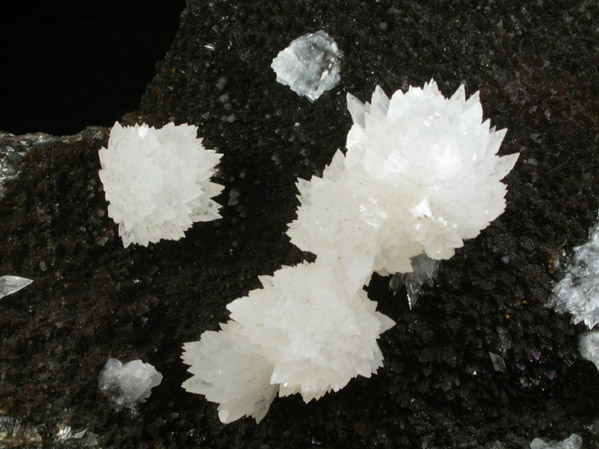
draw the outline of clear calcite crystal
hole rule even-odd
[[[346,156],[338,152],[321,177],[298,182],[300,205],[297,218],[290,226],[288,233],[293,243],[302,249],[328,259],[340,256],[347,261],[360,256],[380,274],[411,272],[411,258],[424,253],[434,260],[449,259],[466,239],[474,238],[505,210],[506,187],[501,181],[513,167],[519,155],[496,156],[506,131],[495,131],[483,117],[478,92],[467,99],[462,85],[449,100],[441,94],[435,82],[431,81],[422,88],[411,87],[406,93],[397,90],[390,100],[378,86],[372,97],[372,103],[362,103],[348,94],[348,107],[354,123],[348,134]]]
[[[110,400],[117,410],[125,407],[130,408],[150,397],[152,388],[157,386],[161,383],[163,376],[150,364],[144,363],[140,360],[135,360],[122,364],[118,359],[110,358],[106,363],[98,378],[98,384],[99,388]]]
[[[596,326],[599,321],[599,225],[592,231],[590,240],[585,244],[574,249],[573,259],[566,275],[553,289],[554,294],[547,305],[562,313],[571,313],[574,325],[582,321],[590,329]]]
[[[577,434],[573,434],[566,439],[562,441],[552,441],[546,444],[541,438],[535,438],[530,445],[530,449],[581,449],[583,441],[581,436]]]
[[[409,308],[412,309],[415,305],[419,297],[422,287],[425,283],[429,286],[433,286],[434,280],[439,267],[440,261],[432,259],[425,254],[422,254],[411,259],[411,262],[413,271],[408,273],[399,273],[394,275],[390,281],[390,288],[395,294],[405,284]]]
[[[30,285],[33,281],[29,279],[17,276],[5,275],[0,277],[0,298],[7,296],[16,292]]]
[[[205,332],[199,342],[187,343],[184,347],[183,361],[191,366],[189,370],[194,376],[182,385],[189,391],[204,394],[208,400],[219,403],[219,416],[222,422],[229,422],[245,415],[260,421],[277,391],[281,397],[300,392],[305,402],[319,398],[330,391],[337,391],[358,375],[369,377],[382,365],[383,357],[377,343],[379,335],[394,325],[393,321],[375,310],[377,305],[368,299],[362,288],[357,289],[349,285],[345,276],[337,266],[323,266],[318,260],[314,263],[303,263],[293,267],[283,267],[272,276],[259,277],[264,288],[251,291],[248,296],[235,300],[227,306],[231,313],[231,321],[218,332]]]
[[[296,39],[285,49],[281,51],[273,61],[271,65],[277,76],[277,82],[288,86],[299,95],[305,96],[311,101],[318,99],[324,92],[332,89],[340,80],[340,63],[343,53],[332,38],[324,30],[304,35]]]
[[[184,233],[195,222],[219,219],[219,205],[211,199],[222,191],[223,187],[210,181],[221,156],[213,151],[205,149],[197,135],[197,126],[184,124],[176,126],[170,123],[159,129],[145,125],[136,125],[132,127],[122,127],[117,121],[111,131],[108,147],[98,151],[102,168],[99,172],[108,204],[108,214],[119,226],[119,233],[125,247],[133,243],[144,245],[164,239],[177,240],[184,237]]]

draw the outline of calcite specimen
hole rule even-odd
[[[103,184],[108,206],[108,214],[119,226],[119,233],[125,247],[133,243],[145,246],[163,239],[177,240],[184,237],[184,232],[196,222],[213,220],[219,218],[219,205],[211,199],[220,193],[224,187],[210,181],[221,156],[213,151],[205,149],[197,135],[197,126],[184,124],[176,126],[170,123],[159,129],[145,125],[136,125],[132,127],[122,127],[117,121],[111,131],[108,147],[100,149],[99,156],[102,167],[99,176]]]
[[[332,38],[324,30],[304,35],[296,39],[285,49],[281,51],[273,61],[271,65],[277,76],[277,81],[282,84],[287,85],[299,95],[305,96],[312,102],[319,98],[324,92],[333,89],[340,80],[340,63],[343,53]]]
[[[513,167],[519,155],[496,156],[505,133],[490,129],[488,121],[482,123],[482,109],[477,94],[466,101],[463,87],[450,99],[445,99],[433,81],[422,88],[411,88],[405,95],[399,91],[389,100],[378,87],[370,104],[363,104],[348,95],[348,107],[355,122],[347,137],[347,156],[339,150],[321,177],[297,181],[300,203],[296,220],[289,225],[288,234],[295,245],[316,255],[316,262],[281,268],[271,277],[261,277],[262,288],[228,304],[231,321],[217,333],[207,331],[198,342],[186,343],[183,358],[194,376],[185,382],[184,387],[219,404],[219,417],[224,423],[246,415],[261,420],[276,392],[281,396],[299,393],[306,402],[342,388],[356,375],[368,377],[382,365],[383,357],[377,343],[379,336],[395,324],[391,319],[379,313],[363,289],[375,271],[381,274],[413,272],[412,261],[422,262],[421,273],[410,280],[415,288],[434,276],[437,260],[449,258],[465,239],[474,237],[504,210],[506,187],[500,181]]]

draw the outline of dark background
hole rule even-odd
[[[146,85],[155,76],[155,64],[163,58],[173,39],[179,24],[179,16],[185,5],[185,0],[141,1],[103,1],[93,0],[84,2],[46,1],[3,1],[0,7],[0,33],[2,104],[0,115],[0,130],[18,134],[41,131],[56,135],[75,134],[88,125],[110,126],[124,114],[137,109]]]

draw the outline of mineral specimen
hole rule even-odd
[[[151,365],[140,360],[135,360],[123,364],[118,360],[113,358],[109,358],[99,376],[98,381],[99,388],[110,400],[118,411],[123,407],[130,408],[150,397],[151,393],[151,389],[159,385],[162,380],[162,375]]]
[[[30,285],[33,281],[29,279],[17,276],[5,275],[0,277],[0,298],[2,298],[18,291]]]
[[[343,53],[332,38],[324,30],[304,35],[294,40],[286,49],[282,50],[272,62],[271,67],[277,75],[277,82],[288,86],[299,95],[305,96],[312,102],[319,98],[324,92],[333,89],[340,80],[340,63]]]
[[[359,257],[364,273],[375,271],[382,275],[412,272],[411,259],[424,253],[433,260],[449,259],[465,240],[475,237],[505,210],[506,187],[501,181],[510,171],[518,158],[518,153],[501,157],[497,155],[506,130],[495,131],[487,120],[483,122],[482,108],[477,92],[466,101],[464,86],[460,87],[450,99],[446,99],[439,91],[435,82],[431,81],[422,88],[411,87],[405,94],[397,90],[390,100],[378,86],[375,90],[370,103],[364,104],[348,94],[348,107],[354,123],[347,137],[347,154],[337,153],[321,177],[313,177],[311,181],[299,180],[298,185],[300,204],[296,219],[289,227],[288,234],[295,245],[328,260],[341,258],[343,264],[350,264]]]
[[[220,218],[218,204],[211,199],[220,193],[223,187],[210,181],[221,156],[213,151],[205,149],[197,135],[197,126],[184,124],[176,126],[170,123],[159,129],[145,125],[136,125],[132,127],[123,127],[117,122],[112,129],[107,147],[98,151],[102,168],[99,173],[108,204],[108,214],[119,226],[119,233],[125,247],[133,243],[144,245],[164,239],[178,240],[183,237],[185,231],[198,221],[208,221]]]
[[[554,296],[550,300],[547,305],[562,313],[569,312],[572,316],[572,322],[576,324],[583,321],[590,330],[599,323],[599,225],[591,233],[591,238],[587,243],[574,249],[574,256],[566,275],[553,289]]]
[[[378,337],[395,323],[376,311],[376,304],[369,300],[363,288],[375,271],[383,274],[412,272],[414,263],[421,262],[421,276],[413,275],[413,287],[433,277],[439,259],[449,258],[465,239],[474,237],[504,210],[506,186],[499,181],[513,168],[518,155],[496,157],[505,132],[495,132],[482,118],[482,108],[476,94],[466,101],[463,87],[448,101],[432,81],[422,89],[412,87],[405,95],[397,91],[390,101],[377,87],[371,104],[361,104],[350,95],[347,103],[355,123],[347,137],[347,156],[339,150],[321,177],[297,181],[300,203],[296,220],[289,225],[288,234],[300,249],[313,252],[317,257],[315,262],[280,268],[272,277],[260,277],[262,287],[227,305],[232,319],[218,332],[207,332],[196,342],[185,344],[183,358],[193,376],[184,383],[185,388],[219,404],[219,418],[225,423],[247,415],[261,421],[277,391],[281,397],[299,392],[306,402],[342,388],[356,375],[368,377],[382,365],[383,357],[377,343]]]

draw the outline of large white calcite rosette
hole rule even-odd
[[[300,204],[296,220],[290,224],[288,234],[295,245],[328,260],[341,257],[342,262],[355,268],[355,261],[362,259],[362,274],[356,268],[355,277],[376,271],[381,274],[411,272],[411,258],[424,253],[434,260],[449,259],[466,239],[474,238],[505,210],[506,186],[500,181],[511,171],[519,154],[498,157],[497,153],[506,131],[490,128],[489,120],[483,121],[483,110],[477,93],[466,99],[463,85],[448,99],[441,94],[435,82],[431,81],[422,88],[411,87],[406,93],[396,91],[390,100],[378,86],[370,103],[363,103],[348,94],[348,107],[354,123],[348,134],[346,156],[338,152],[321,177],[314,177],[309,181],[299,180],[298,185]]]
[[[319,398],[328,392],[341,390],[354,376],[370,377],[382,364],[383,358],[377,340],[382,333],[395,324],[391,319],[376,311],[376,303],[368,299],[365,291],[348,285],[340,267],[327,265],[317,262],[282,268],[270,276],[259,277],[263,287],[252,291],[245,297],[237,299],[228,305],[231,321],[223,326],[221,332],[205,332],[199,342],[185,343],[183,358],[193,376],[182,385],[189,391],[205,395],[208,400],[219,403],[219,416],[222,422],[229,422],[245,415],[261,421],[277,391],[282,396],[300,393],[305,402]]]
[[[219,205],[211,199],[222,191],[223,187],[210,181],[221,156],[213,151],[205,149],[197,135],[197,126],[184,124],[175,126],[172,122],[159,129],[143,124],[125,128],[117,122],[112,128],[107,148],[100,149],[99,154],[101,165],[99,176],[103,184],[108,206],[108,215],[119,225],[119,233],[125,247],[133,243],[145,246],[163,239],[177,240],[184,237],[184,232],[196,222],[213,220],[219,218]]]

